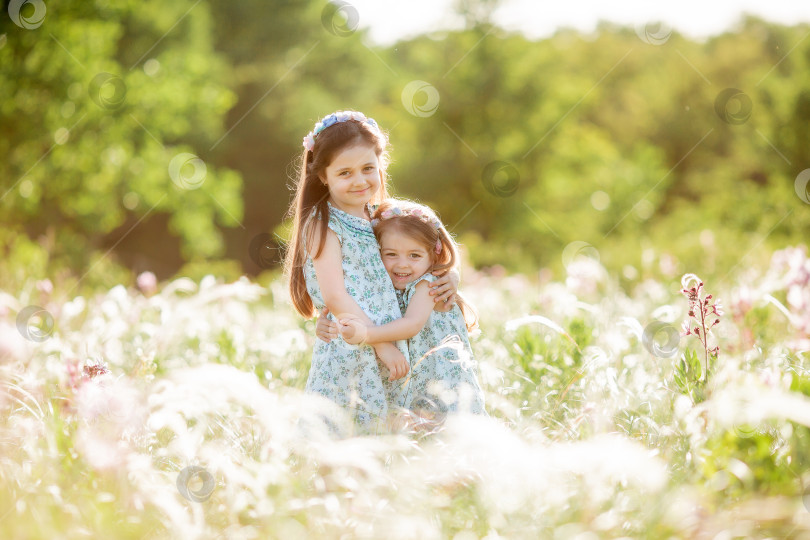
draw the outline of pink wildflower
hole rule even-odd
[[[707,379],[710,355],[716,358],[719,353],[719,347],[708,348],[708,338],[712,328],[721,322],[719,318],[723,313],[722,304],[719,299],[713,301],[713,294],[703,295],[703,289],[704,283],[694,274],[685,274],[682,279],[682,288],[681,293],[685,295],[689,302],[688,316],[695,321],[696,325],[690,329],[690,321],[684,321],[685,335],[695,335],[703,346],[705,355],[705,367],[703,375],[703,381]]]

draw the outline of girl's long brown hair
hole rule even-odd
[[[411,201],[394,199],[389,199],[382,202],[375,212],[373,218],[379,220],[374,227],[374,231],[379,244],[383,235],[387,231],[395,230],[411,238],[421,244],[431,256],[433,264],[431,271],[446,271],[456,266],[458,262],[458,245],[442,224],[437,228],[433,223],[441,223],[430,208]],[[463,314],[468,331],[472,331],[478,324],[478,315],[473,306],[457,292],[457,302]],[[403,211],[401,215],[396,215],[382,220],[382,213],[394,207],[398,207]],[[442,249],[438,255],[435,251],[437,241],[441,242]],[[411,214],[417,208],[427,219]]]
[[[315,315],[313,302],[307,291],[303,268],[308,252],[312,252],[313,227],[319,224],[319,242],[313,257],[319,257],[325,243],[328,225],[329,213],[327,202],[329,195],[328,187],[322,181],[326,169],[338,153],[345,149],[359,145],[366,145],[373,148],[378,158],[382,179],[381,186],[371,202],[380,202],[388,197],[386,188],[388,157],[387,150],[388,142],[384,133],[367,123],[352,119],[334,124],[318,133],[312,151],[304,149],[300,170],[295,187],[295,195],[289,213],[293,218],[293,227],[284,262],[284,273],[289,279],[291,299],[296,310],[305,317],[309,318]]]

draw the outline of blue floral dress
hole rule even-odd
[[[386,419],[393,390],[389,370],[378,360],[372,347],[349,345],[340,336],[327,344],[317,338],[305,391],[320,394],[350,410],[357,424],[366,431],[377,431]],[[336,234],[341,246],[343,275],[346,290],[375,325],[382,325],[402,317],[395,290],[380,257],[378,245],[370,221],[349,214],[329,204],[328,227]],[[324,303],[312,260],[308,256],[303,269],[308,292],[316,309],[322,310]],[[395,343],[408,361],[407,342],[403,340]],[[334,315],[329,313],[328,318],[335,321]]]
[[[449,412],[467,412],[477,414],[486,414],[483,393],[476,376],[476,363],[473,356],[466,324],[460,308],[456,305],[448,312],[432,311],[428,321],[420,332],[408,341],[410,360],[410,372],[405,378],[394,382],[396,387],[395,402],[408,408],[415,398],[423,396],[432,400],[439,399]],[[416,289],[416,284],[422,281],[434,282],[438,277],[428,273],[407,285],[405,289],[396,291],[400,309],[403,316]]]

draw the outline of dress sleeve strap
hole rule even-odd
[[[346,230],[343,224],[335,212],[329,212],[328,226],[336,235],[340,244],[342,245],[346,234]]]
[[[409,304],[409,302],[415,292],[417,284],[423,281],[430,283],[434,282],[438,277],[429,272],[424,274],[412,282],[407,285],[406,292],[406,298]]]
[[[313,227],[320,227],[320,217],[317,213],[317,208],[313,208],[301,231],[302,238],[306,246],[307,234],[313,234]],[[345,232],[343,227],[338,219],[330,211],[327,223],[327,227],[333,231],[336,235],[340,244],[342,245]]]

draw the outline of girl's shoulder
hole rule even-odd
[[[316,206],[308,214],[301,229],[302,240],[304,241],[304,245],[310,245],[310,242],[316,246],[320,244],[323,230],[321,227],[322,219],[322,214]],[[335,229],[330,222],[325,233],[329,236],[330,230],[337,235],[339,243],[341,240],[341,235]],[[327,213],[327,218],[330,216]]]
[[[415,291],[417,286],[421,283],[426,283],[428,287],[438,277],[429,272],[424,274],[406,286],[406,291],[410,294]]]
[[[438,278],[438,276],[436,276],[429,271],[424,274],[417,279],[417,281],[426,281],[430,283],[435,282]]]
[[[313,208],[308,217],[303,230],[306,231],[307,236],[311,235],[316,243],[320,241],[322,221],[326,220],[326,235],[334,234],[341,245],[350,229],[348,221],[343,215],[346,214],[328,203],[322,213],[317,207]]]

